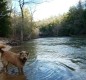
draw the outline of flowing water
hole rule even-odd
[[[18,52],[22,50],[25,50],[29,52],[28,60],[27,61],[24,67],[24,75],[17,75],[17,76],[15,80],[86,80],[86,38],[80,37],[62,37],[58,38],[59,37],[55,38],[42,38],[36,39],[26,42],[20,46],[19,46],[12,48],[12,51]],[[10,79],[10,76],[9,79],[0,79],[3,80],[14,80],[14,79]],[[12,71],[10,71],[10,74],[12,74]],[[12,78],[12,76],[16,77],[14,76],[16,75],[12,75],[11,78]],[[5,76],[7,77],[6,74]]]

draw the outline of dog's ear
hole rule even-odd
[[[29,52],[26,52],[27,56],[29,55]]]
[[[22,52],[20,52],[19,54],[21,57],[22,53]]]

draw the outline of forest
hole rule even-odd
[[[39,23],[41,24],[40,27],[41,34],[39,35],[44,36],[49,36],[47,37],[52,36],[83,36],[81,35],[85,36],[86,34],[86,1],[84,2],[79,1],[77,5],[75,6],[70,7],[70,8],[68,12],[63,14],[63,15],[52,17],[48,19],[41,22],[40,20]],[[44,24],[46,25],[43,25]]]
[[[0,37],[8,37],[12,39],[21,40],[27,40],[40,37],[49,37],[66,36],[81,36],[81,35],[85,36],[86,34],[86,1],[83,1],[83,2],[80,0],[77,4],[76,6],[71,6],[68,12],[63,14],[64,15],[62,15],[51,17],[47,19],[36,21],[34,21],[33,16],[35,11],[35,9],[32,13],[30,9],[24,7],[24,5],[28,4],[28,3],[30,4],[34,2],[23,2],[25,0],[21,1],[23,0],[17,0],[19,3],[19,5],[21,12],[19,12],[15,9],[15,5],[13,8],[12,4],[12,0],[0,0]],[[35,2],[33,3],[35,4],[39,4]]]

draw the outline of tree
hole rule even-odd
[[[68,13],[67,12],[67,17],[63,19],[62,23],[62,27],[61,31],[63,32],[60,32],[64,35],[68,36],[75,35],[83,35],[85,32],[86,28],[85,27],[86,25],[85,20],[86,22],[85,17],[85,13],[84,15],[85,11],[84,13],[84,8],[83,8],[81,0],[77,3],[79,4],[76,6],[71,7]]]
[[[32,14],[31,16],[30,12],[28,8],[24,8],[23,11],[24,18],[23,23],[23,40],[28,40],[32,38],[33,28],[34,30],[35,24],[32,20]],[[13,40],[20,40],[21,38],[20,34],[21,36],[21,29],[20,29],[22,25],[22,21],[21,14],[18,15],[15,10],[14,11],[11,16],[12,18],[11,22],[12,20],[12,29],[13,35],[12,36]]]
[[[7,5],[7,1],[5,0],[0,0],[0,35],[1,37],[5,37],[9,35],[10,31],[10,17],[9,13],[10,11],[8,9]]]

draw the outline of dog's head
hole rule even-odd
[[[26,60],[27,60],[28,56],[29,53],[26,51],[21,51],[20,53],[20,57],[19,57],[22,63],[25,64]]]
[[[2,44],[0,44],[0,49],[7,47],[6,46]]]

